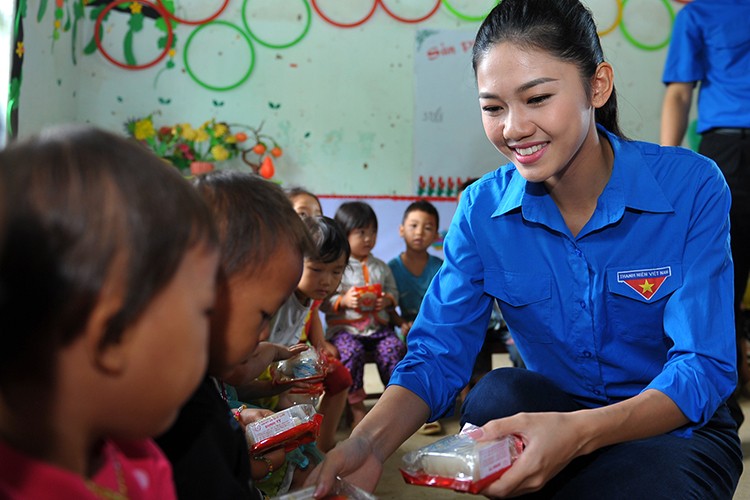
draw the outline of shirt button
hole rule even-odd
[[[601,392],[597,389],[596,389],[592,392],[594,392],[594,394],[598,396],[599,395],[601,395]]]
[[[580,306],[582,309],[586,309],[586,302],[582,300],[581,302],[580,300]]]
[[[577,256],[581,257],[582,255],[582,251],[580,249],[576,248],[575,252]]]
[[[583,351],[583,357],[588,358],[590,358],[592,355],[592,353],[588,351]]]

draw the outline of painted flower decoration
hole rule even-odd
[[[145,117],[127,120],[125,127],[128,135],[145,145],[157,155],[183,170],[188,168],[192,162],[221,162],[237,157],[241,152],[239,144],[248,138],[245,132],[233,132],[229,124],[211,119],[196,127],[187,122],[162,126],[157,129],[153,122],[153,114]]]

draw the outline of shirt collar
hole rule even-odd
[[[611,223],[619,220],[626,208],[657,213],[667,213],[675,211],[649,169],[643,150],[634,143],[623,139],[611,133],[599,125],[597,125],[599,131],[605,135],[612,146],[614,155],[614,165],[611,177],[600,198],[597,212],[602,211],[599,215],[604,217],[603,223]],[[542,183],[528,183],[510,163],[509,168],[513,168],[512,176],[499,205],[492,215],[494,217],[503,215],[524,206],[524,215],[527,219],[532,213],[538,215],[547,193]],[[646,147],[658,149],[658,146],[647,144]]]

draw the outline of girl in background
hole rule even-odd
[[[293,187],[295,188],[290,188],[285,191],[289,200],[292,204],[295,211],[297,213],[301,216],[316,217],[322,215],[322,208],[319,200],[317,196],[301,187]]]
[[[208,316],[213,308],[218,257],[216,237],[210,214],[195,190],[171,167],[136,144],[91,127],[71,126],[49,130],[0,152],[0,181],[6,232],[0,267],[0,496],[5,499],[50,498],[175,499],[171,465],[150,438],[172,425],[180,408],[198,386],[207,364]]]
[[[363,385],[365,357],[367,353],[373,353],[383,385],[387,384],[396,365],[405,354],[405,346],[389,323],[390,316],[387,309],[395,307],[398,302],[398,291],[392,272],[385,262],[372,255],[371,250],[376,245],[378,224],[377,217],[371,206],[362,201],[345,202],[336,210],[335,221],[340,224],[347,236],[351,254],[337,293],[325,300],[321,307],[326,315],[327,331],[326,335],[339,352],[342,363],[350,370],[353,382],[348,398],[352,413],[352,427],[356,427],[366,413],[364,402],[366,396]]]

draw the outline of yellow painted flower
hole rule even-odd
[[[214,129],[214,137],[219,138],[223,137],[228,131],[228,127],[223,123],[217,123]]]
[[[176,50],[173,48],[171,48],[168,53],[169,57],[172,58],[176,55]]]
[[[145,118],[140,120],[136,121],[134,128],[134,137],[138,140],[146,140],[155,136],[155,130],[151,118]]]
[[[55,29],[60,29],[61,25],[61,21],[58,19],[57,18],[54,22],[54,25]]]
[[[228,144],[236,144],[237,140],[236,136],[234,135],[229,135],[223,140]]]
[[[211,148],[211,153],[216,161],[223,161],[229,158],[229,153],[225,147],[221,145],[216,145]]]
[[[129,7],[132,14],[140,14],[142,11],[142,6],[139,2],[135,1],[131,2]]]
[[[22,58],[24,54],[25,51],[23,42],[17,42],[17,46],[15,51],[19,58]]]
[[[178,126],[181,130],[181,134],[182,138],[188,141],[195,141],[197,133],[192,127],[189,123],[184,123]]]
[[[196,131],[195,132],[195,136],[194,140],[197,142],[202,142],[207,141],[211,138],[210,137],[207,131],[201,128]]]

